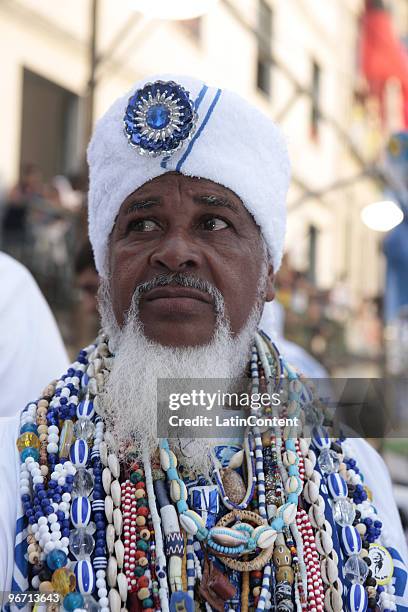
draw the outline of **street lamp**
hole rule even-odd
[[[400,207],[394,202],[390,200],[381,201],[375,202],[364,207],[361,213],[361,219],[366,226],[375,231],[384,232],[389,231],[401,223],[404,217],[404,215]]]
[[[135,10],[152,19],[183,20],[193,19],[201,16],[209,12],[216,4],[218,0],[133,0],[132,4]]]

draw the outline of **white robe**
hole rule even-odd
[[[12,576],[13,572],[15,527],[17,517],[22,514],[19,490],[19,467],[20,463],[15,441],[18,435],[19,423],[19,416],[2,419],[0,429],[0,481],[1,485],[0,506],[0,590],[10,590]],[[363,439],[350,439],[348,443],[354,453],[359,467],[364,475],[366,483],[373,493],[374,503],[378,511],[379,519],[383,521],[387,535],[387,546],[391,546],[397,550],[408,568],[408,550],[396,504],[394,500],[391,481],[387,468],[379,454]]]
[[[28,402],[36,398],[43,388],[57,376],[61,375],[68,368],[68,358],[57,325],[49,307],[30,272],[18,262],[0,251],[0,417],[12,415],[20,412]]]

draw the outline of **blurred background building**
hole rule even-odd
[[[0,0],[0,49],[3,61],[0,107],[1,137],[0,144],[3,232],[2,247],[27,263],[56,309],[70,344],[77,344],[63,310],[72,301],[73,255],[86,235],[86,180],[85,149],[93,123],[120,93],[129,89],[136,80],[148,74],[172,72],[196,74],[213,83],[236,90],[280,123],[287,137],[293,164],[293,181],[288,203],[289,215],[286,260],[278,281],[279,298],[286,310],[285,333],[319,358],[331,370],[350,365],[350,354],[363,363],[363,370],[376,370],[381,353],[382,330],[380,317],[385,271],[381,234],[365,226],[360,217],[363,207],[384,197],[381,162],[388,135],[405,127],[404,104],[408,78],[389,59],[408,29],[408,8],[406,0],[394,0],[385,6],[380,1],[344,0],[208,0],[208,11],[198,18],[183,20],[158,19],[145,12],[145,0],[122,0],[120,11],[113,0],[65,0],[56,4],[51,0]],[[380,75],[381,83],[371,83],[370,64],[378,39],[387,35],[388,74]],[[388,22],[389,31],[379,30],[374,18],[380,13]],[[170,17],[183,16],[176,7]]]
[[[53,308],[71,353],[94,336],[97,327],[95,294],[97,279],[86,237],[86,204],[87,172],[84,153],[93,125],[116,97],[145,75],[171,72],[197,75],[211,83],[238,91],[280,124],[287,138],[293,166],[293,179],[288,201],[288,228],[285,260],[277,280],[277,296],[284,309],[284,334],[316,357],[333,375],[378,376],[386,370],[394,376],[405,376],[408,368],[408,213],[395,230],[385,233],[400,221],[392,222],[392,204],[361,217],[368,204],[391,199],[408,212],[408,0],[172,0],[58,0],[0,0],[0,52],[2,59],[0,110],[0,248],[15,256],[32,271]],[[189,19],[195,4],[202,14]]]

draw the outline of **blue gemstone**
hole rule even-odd
[[[59,568],[64,567],[67,563],[67,555],[61,550],[54,550],[49,553],[48,554],[46,559],[48,567],[53,571]]]
[[[28,447],[24,449],[23,450],[20,455],[22,463],[23,462],[24,462],[27,457],[33,457],[35,461],[39,461],[39,452],[36,448]]]
[[[148,109],[146,116],[146,121],[149,127],[156,129],[163,129],[169,124],[170,120],[170,111],[165,105],[161,104],[155,104]]]
[[[27,423],[23,425],[20,430],[20,434],[22,434],[28,432],[32,432],[38,435],[38,431],[37,426],[33,423]]]
[[[77,592],[72,592],[67,594],[64,598],[63,603],[65,609],[70,612],[78,608],[82,608],[84,603],[84,599],[81,593]]]

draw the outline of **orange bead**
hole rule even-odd
[[[149,579],[147,576],[143,576],[139,578],[137,582],[138,588],[148,587],[149,585]]]
[[[76,584],[76,580],[74,572],[66,567],[62,567],[57,569],[53,572],[52,579],[52,585],[54,588],[55,592],[57,592],[64,596],[71,592],[75,590]]]
[[[29,447],[37,449],[41,448],[40,447],[40,441],[38,437],[35,433],[31,432],[26,432],[19,436],[17,440],[17,447],[20,452]]]

